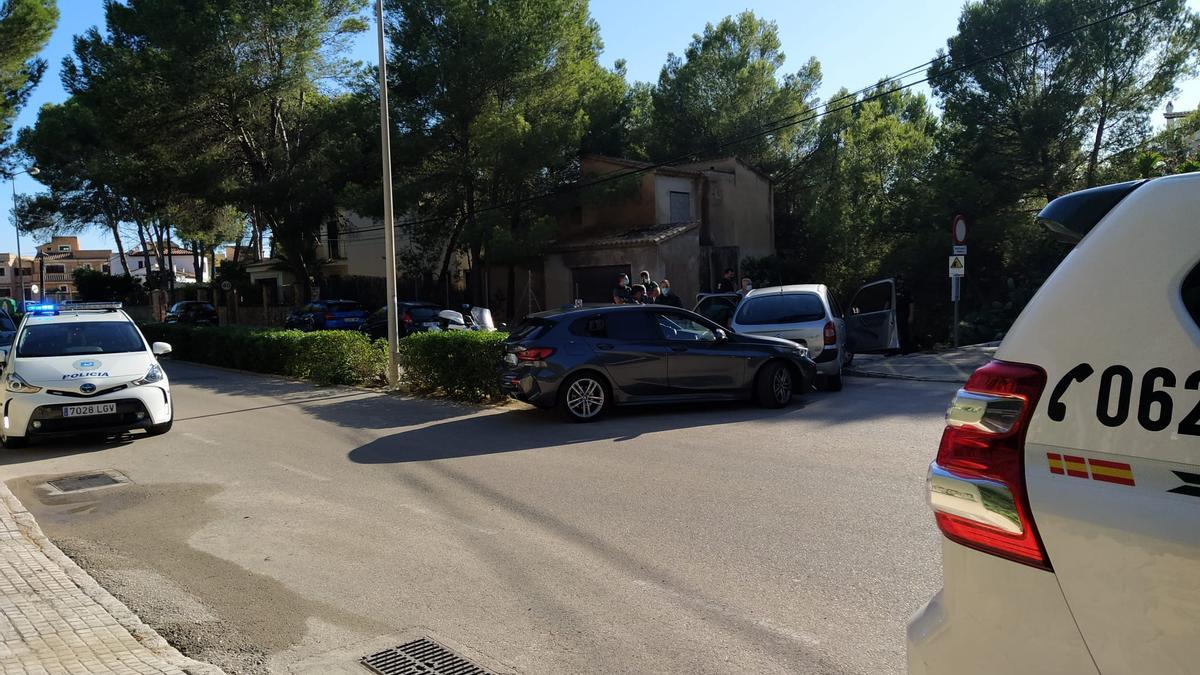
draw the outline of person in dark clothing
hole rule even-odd
[[[912,328],[914,316],[914,304],[910,293],[906,286],[902,273],[895,276],[896,312],[896,317],[898,337],[900,351],[906,354],[915,351],[912,336]]]
[[[644,286],[640,284],[636,284],[631,287],[631,294],[627,304],[646,304],[646,290]]]
[[[640,274],[640,284],[646,288],[648,293],[653,289],[657,288],[658,284],[652,279],[649,271],[643,270]]]
[[[724,271],[723,278],[717,283],[716,292],[721,293],[733,293],[738,288],[735,279],[736,273],[732,268],[728,268]]]
[[[628,285],[628,276],[624,274],[618,274],[617,283],[613,290],[613,304],[625,304],[628,302],[631,292]]]
[[[658,294],[654,299],[654,303],[669,306],[682,308],[682,301],[678,296],[672,293],[669,280],[665,279],[660,281]]]

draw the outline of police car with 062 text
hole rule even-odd
[[[118,303],[29,304],[12,343],[2,355],[3,407],[0,440],[7,448],[21,447],[34,437],[94,433],[115,434],[141,428],[153,435],[165,433],[172,427],[173,411],[168,379],[156,357],[171,352],[170,344],[156,342],[149,346],[139,329]]]

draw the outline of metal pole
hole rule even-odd
[[[389,386],[395,388],[398,384],[398,339],[397,275],[394,224],[390,142],[390,128],[387,87],[383,0],[376,0],[376,16],[378,28],[379,78],[383,201],[383,224],[386,265],[386,291],[389,356],[387,373]]]
[[[961,294],[961,277],[953,277],[952,281],[954,297],[953,308],[953,343],[955,348],[959,348],[959,302]]]
[[[16,174],[9,175],[12,188],[14,232],[16,237],[17,257],[17,264],[16,268],[20,286],[20,291],[18,301],[18,306],[20,311],[24,311],[25,304],[24,291],[24,275],[23,262],[21,256],[19,224],[17,219],[15,178]]]

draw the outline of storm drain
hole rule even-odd
[[[125,484],[129,482],[128,478],[118,472],[110,470],[106,471],[65,477],[48,481],[45,485],[49,487],[52,494],[61,494],[85,491]]]
[[[438,643],[427,638],[422,638],[363,657],[360,662],[369,669],[381,675],[493,675],[491,672],[467,660]]]

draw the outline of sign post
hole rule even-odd
[[[965,267],[967,224],[965,216],[958,214],[952,221],[952,247],[948,270],[951,283],[951,297],[953,304],[953,343],[956,348],[960,346],[959,333],[959,303],[961,295],[961,283],[965,275]]]

